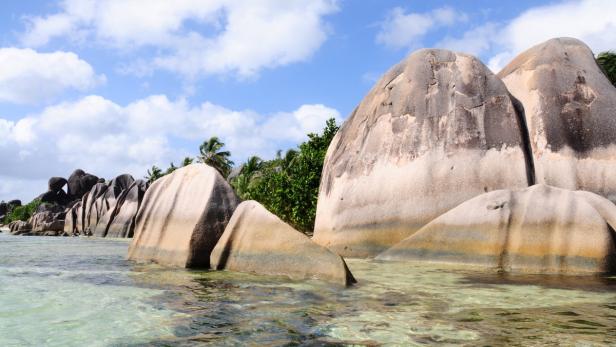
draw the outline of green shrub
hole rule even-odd
[[[20,220],[25,221],[29,220],[30,218],[41,204],[41,202],[38,198],[25,205],[16,207],[14,207],[5,217],[3,223],[7,224],[11,222]]]
[[[245,163],[239,175],[230,181],[232,185],[242,200],[255,200],[261,203],[270,211],[297,229],[310,235],[313,231],[316,214],[316,208],[319,188],[324,161],[328,146],[339,128],[336,124],[334,119],[328,119],[322,134],[308,134],[308,141],[300,144],[298,150],[289,150],[283,158],[279,153],[275,159],[268,161],[261,162],[257,165],[250,162],[259,159],[254,157]]]

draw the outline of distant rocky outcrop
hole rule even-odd
[[[192,164],[181,168],[155,181],[146,192],[137,216],[134,237],[130,246],[128,255],[129,259],[141,261],[153,261],[161,264],[185,267],[197,267],[210,268],[210,254],[223,232],[233,212],[239,203],[239,199],[225,179],[213,168],[204,164]]]
[[[514,97],[521,102],[528,127],[533,156],[537,182],[573,190],[585,190],[594,192],[616,202],[616,113],[616,90],[597,64],[593,52],[580,40],[569,38],[556,38],[535,46],[519,55],[498,74]]]
[[[61,177],[51,177],[48,182],[48,191],[34,199],[41,202],[27,222],[13,224],[11,233],[25,235],[66,236],[87,236],[94,235],[100,237],[132,237],[135,225],[134,220],[147,186],[143,180],[136,180],[128,174],[120,175],[107,184],[102,179],[78,169],[73,172],[68,180]],[[22,203],[16,200],[8,203],[0,203],[0,212],[1,217]]]
[[[616,206],[608,200],[593,193],[581,191],[573,191],[542,185],[537,185],[519,190],[498,190],[475,197],[440,216],[414,234],[378,256],[378,260],[409,260],[432,261],[472,264],[504,271],[569,274],[582,273],[608,273],[616,270],[616,248],[615,244]]]
[[[91,188],[89,192],[83,195],[67,213],[69,220],[64,227],[65,232],[72,235],[91,235],[99,237],[115,237],[124,238],[133,236],[136,215],[147,186],[143,180],[135,180],[131,175],[125,174],[113,179],[109,184],[97,182]]]
[[[344,285],[351,285],[355,280],[341,257],[333,253],[326,248],[318,245],[312,241],[306,236],[288,225],[267,210],[256,201],[245,201],[238,206],[218,243],[212,252],[210,259],[211,267],[218,270],[227,270],[272,275],[282,275],[295,279],[302,279],[315,278]]]
[[[533,180],[533,172],[527,164],[529,160],[525,127],[516,110],[516,106],[502,81],[477,59],[469,55],[442,50],[426,49],[414,53],[387,72],[363,100],[337,133],[327,152],[319,194],[314,235],[314,240],[344,256],[374,256],[407,237],[444,212],[470,198],[495,189],[527,187]]]

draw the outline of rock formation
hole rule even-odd
[[[338,132],[329,147],[325,161],[318,201],[314,240],[344,256],[373,256],[412,234],[437,216],[464,201],[485,192],[497,189],[525,187],[533,181],[532,170],[528,169],[529,154],[526,148],[526,129],[504,84],[480,61],[468,55],[441,50],[425,49],[414,53],[387,72],[364,99]]]
[[[81,199],[83,195],[90,191],[95,184],[99,182],[99,177],[86,173],[82,169],[77,169],[69,176],[67,186],[67,194],[74,200]]]
[[[522,104],[529,131],[537,182],[573,190],[585,190],[594,192],[616,202],[616,113],[616,90],[599,68],[591,51],[585,44],[578,40],[570,38],[556,38],[535,46],[519,55],[499,73],[508,89]]]
[[[463,203],[434,220],[414,234],[378,256],[379,260],[412,260],[464,263],[506,271],[567,274],[578,273],[604,273],[616,270],[616,206],[608,200],[593,193],[560,189],[539,184],[522,190],[498,190],[481,195]]]
[[[64,228],[65,233],[73,235],[91,235],[99,237],[116,237],[121,238],[132,237],[135,225],[134,221],[140,204],[147,186],[142,180],[136,180],[128,174],[124,174],[113,179],[109,184],[98,182],[93,185],[88,193],[84,194],[81,199],[67,213],[67,217],[71,219]]]
[[[303,234],[288,225],[267,210],[256,201],[245,201],[238,206],[218,243],[212,252],[210,259],[211,268],[219,270],[227,270],[272,275],[282,275],[295,279],[316,278],[347,286],[355,282],[343,259],[325,248],[316,244]]]
[[[162,264],[186,267],[200,267],[209,268],[211,252],[222,233],[239,201],[233,190],[223,177],[214,169],[204,164],[192,164],[181,168],[155,181],[147,190],[137,216],[134,237],[129,249],[129,260],[152,261]]]

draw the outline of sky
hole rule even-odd
[[[616,0],[518,1],[320,0],[61,0],[57,1],[9,0],[0,2],[0,200],[20,199],[27,202],[46,190],[49,176],[67,177],[76,168],[109,179],[126,172],[140,179],[153,164],[165,169],[172,161],[177,165],[186,156],[197,156],[200,142],[217,135],[226,145],[237,165],[253,154],[267,159],[304,141],[307,133],[320,131],[329,117],[342,123],[382,74],[413,51],[425,47],[449,49],[477,56],[495,73],[520,52],[550,38],[564,36],[580,38],[596,53],[616,48]]]

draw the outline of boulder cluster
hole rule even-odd
[[[9,233],[16,235],[66,236],[93,235],[100,237],[133,237],[135,216],[147,187],[146,181],[136,180],[130,175],[121,175],[108,182],[101,178],[78,169],[71,174],[68,179],[60,177],[51,177],[48,182],[48,191],[38,196],[35,200],[39,200],[40,204],[31,216],[28,221],[14,221],[8,225]],[[0,205],[0,211],[5,213],[20,205],[20,201],[12,201],[6,204]]]
[[[321,181],[313,239],[292,228],[255,201],[241,201],[226,180],[214,169],[204,164],[189,164],[157,180],[146,190],[147,184],[124,174],[107,183],[78,169],[66,180],[54,176],[49,182],[49,190],[39,198],[52,205],[40,208],[28,223],[16,222],[10,226],[12,232],[57,232],[66,235],[92,235],[102,237],[134,237],[129,248],[129,259],[183,267],[196,267],[286,276],[295,279],[315,278],[349,286],[356,281],[341,256],[375,258],[385,261],[425,261],[459,263],[505,271],[567,274],[616,272],[616,139],[616,90],[599,68],[589,47],[574,38],[551,39],[522,53],[496,75],[474,56],[444,50],[426,49],[415,52],[384,75],[345,122],[328,148]],[[7,204],[0,206],[0,215],[7,212]]]
[[[227,181],[214,169],[204,164],[191,164],[155,181],[146,193],[141,207],[137,215],[135,233],[128,254],[129,259],[140,261],[152,261],[165,265],[184,267],[196,267],[285,276],[295,279],[315,278],[348,286],[355,281],[342,258],[326,248],[315,243],[309,238],[285,223],[254,200],[241,202]]]
[[[330,145],[324,166],[315,224],[314,241],[344,256],[373,257],[383,260],[415,260],[466,263],[494,268],[500,271],[526,271],[536,273],[603,273],[616,271],[616,175],[616,90],[602,72],[589,48],[577,39],[557,38],[538,45],[522,53],[496,75],[477,59],[469,55],[434,49],[425,49],[414,53],[386,73],[347,120]]]

